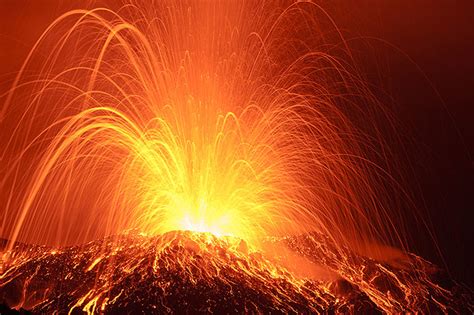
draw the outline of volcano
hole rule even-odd
[[[356,253],[342,252],[325,236],[318,233],[265,240],[264,247],[276,249],[271,253],[253,249],[243,240],[232,237],[217,237],[211,234],[186,231],[171,232],[157,236],[148,236],[133,231],[80,245],[63,248],[17,244],[12,251],[4,253],[0,283],[0,302],[9,308],[39,314],[59,312],[72,314],[91,313],[115,314],[134,313],[315,313],[358,313],[373,314],[399,312],[464,313],[474,311],[471,291],[445,277],[439,269],[416,255],[408,254],[385,263]],[[284,265],[277,253],[299,257],[293,263]],[[345,258],[352,260],[350,264],[344,263]]]

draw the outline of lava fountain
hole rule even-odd
[[[382,138],[381,125],[393,126],[393,120],[360,75],[342,35],[321,7],[309,1],[283,4],[241,1],[229,2],[132,2],[116,10],[104,8],[70,11],[60,16],[46,29],[28,55],[11,88],[1,96],[0,127],[4,145],[1,150],[2,237],[7,239],[3,252],[0,288],[11,293],[16,285],[21,287],[16,298],[4,292],[3,299],[11,305],[41,312],[55,311],[120,312],[120,300],[138,301],[140,285],[155,288],[144,295],[160,294],[161,307],[149,312],[185,309],[177,300],[163,297],[176,275],[189,280],[184,287],[215,283],[223,293],[238,282],[243,292],[268,289],[264,307],[248,295],[238,297],[251,302],[239,311],[323,311],[328,308],[341,311],[357,311],[354,300],[347,299],[340,308],[333,289],[339,278],[358,287],[362,303],[380,311],[422,310],[429,302],[420,302],[427,296],[440,296],[432,304],[449,311],[449,292],[433,286],[424,270],[414,270],[430,264],[408,253],[400,204],[410,204],[410,196],[399,182],[402,172],[393,164],[396,156]],[[76,278],[67,300],[61,300],[61,291],[54,279],[31,285],[37,273],[54,277],[53,265],[65,282]],[[381,289],[360,273],[372,263],[378,274],[392,277],[394,289]],[[151,270],[157,278],[132,281],[135,292],[122,293],[131,286],[123,283],[137,269],[142,276]],[[327,250],[316,253],[294,244],[305,235]],[[383,256],[398,259],[400,274],[373,263]],[[198,291],[184,299],[190,306],[197,299]],[[209,305],[187,311],[212,311]],[[365,119],[364,128],[358,127],[357,119]],[[92,277],[78,276],[78,269]]]

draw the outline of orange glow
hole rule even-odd
[[[300,1],[287,5],[233,1],[183,1],[148,4],[129,2],[119,10],[101,8],[67,11],[47,28],[29,53],[11,88],[1,96],[0,131],[7,138],[0,152],[1,194],[6,203],[1,213],[2,223],[1,236],[9,240],[1,261],[0,288],[21,273],[23,267],[42,262],[75,261],[74,269],[61,280],[69,281],[77,271],[100,274],[93,285],[70,301],[68,308],[93,313],[107,308],[121,296],[110,297],[111,289],[122,284],[114,276],[114,263],[124,277],[139,269],[141,275],[151,271],[161,277],[160,270],[182,271],[192,283],[217,277],[226,268],[254,279],[251,285],[264,283],[275,306],[288,305],[294,296],[285,296],[285,288],[297,298],[314,301],[307,307],[315,313],[320,305],[331,306],[328,300],[339,302],[328,283],[338,278],[354,283],[384,312],[407,310],[399,306],[407,301],[417,306],[424,298],[426,284],[412,283],[415,276],[402,273],[414,266],[403,252],[406,242],[400,205],[410,199],[397,180],[398,166],[390,164],[394,154],[382,139],[379,121],[391,125],[390,116],[360,75],[347,44],[329,16],[316,3]],[[384,262],[388,253],[401,262],[400,277],[378,265],[372,280],[365,279],[363,263],[354,257],[372,257]],[[309,258],[308,248],[290,249],[291,236],[314,241],[331,262]],[[374,289],[371,282],[381,274],[389,277],[403,293],[394,302],[390,290]],[[53,246],[51,250],[18,251],[17,242]],[[42,301],[22,299],[16,306],[37,307]],[[411,290],[421,291],[422,298],[412,299]],[[308,289],[308,280],[312,283],[318,290]],[[316,241],[309,235],[320,235]]]
[[[256,246],[266,236],[291,235],[314,231],[325,233],[342,245],[369,240],[401,245],[398,232],[389,214],[397,211],[387,208],[377,181],[393,181],[370,157],[378,144],[367,142],[368,136],[354,126],[344,112],[351,102],[345,100],[347,94],[378,107],[372,95],[350,66],[318,48],[326,40],[317,29],[318,18],[332,22],[316,4],[302,2],[285,7],[258,6],[252,18],[243,18],[240,12],[253,12],[249,3],[221,4],[176,4],[169,10],[159,5],[139,9],[133,6],[124,7],[119,13],[104,8],[68,11],[49,26],[29,54],[10,91],[4,95],[2,134],[10,135],[3,152],[5,178],[2,183],[2,193],[9,197],[3,219],[3,236],[16,240],[50,244],[78,244],[133,228],[152,235],[183,229],[239,237]],[[39,64],[41,68],[32,79],[26,75]],[[340,51],[350,57],[350,52],[342,44]]]

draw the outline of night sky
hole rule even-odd
[[[472,16],[474,1],[404,1],[357,1],[357,5],[343,1],[336,1],[328,10],[340,27],[352,36],[373,37],[386,41],[400,50],[368,40],[374,51],[366,50],[374,58],[364,64],[368,73],[377,73],[380,77],[374,79],[374,84],[383,88],[393,99],[391,107],[404,128],[403,132],[411,140],[407,147],[408,162],[413,168],[411,183],[414,190],[420,190],[421,194],[417,198],[418,205],[422,211],[429,214],[437,241],[446,263],[454,278],[473,285],[473,272],[471,265],[473,236],[474,156],[474,20]],[[419,236],[417,228],[415,224],[412,229],[413,246],[418,254],[440,265],[444,264],[428,237]]]

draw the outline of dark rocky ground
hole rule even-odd
[[[208,234],[187,232],[172,232],[160,236],[148,237],[133,233],[107,238],[79,246],[57,249],[40,246],[18,245],[10,254],[10,259],[3,261],[0,282],[0,315],[16,309],[21,313],[48,314],[55,312],[62,314],[102,313],[110,314],[213,313],[357,313],[372,314],[402,312],[443,313],[472,313],[474,309],[472,291],[452,281],[433,265],[410,253],[398,261],[382,262],[336,247],[325,237],[317,233],[301,236],[267,240],[268,248],[285,248],[299,257],[290,267],[295,271],[304,269],[300,262],[312,265],[314,270],[324,270],[325,276],[297,276],[280,265],[278,255],[269,256],[250,250],[244,241],[230,238],[222,239]]]

